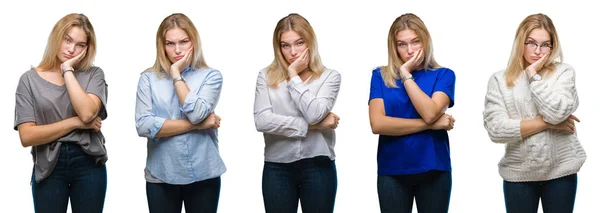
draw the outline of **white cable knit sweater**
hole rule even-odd
[[[557,124],[567,119],[578,107],[578,98],[575,83],[575,72],[571,66],[564,63],[556,64],[556,70],[550,74],[543,77],[543,80],[530,83],[524,71],[511,89],[507,87],[504,71],[496,72],[490,77],[485,102],[485,109],[483,113],[484,121],[484,126],[488,132],[490,138],[493,142],[506,144],[504,156],[499,163],[499,172],[504,180],[513,182],[540,181],[555,179],[578,172],[586,159],[586,154],[578,140],[577,134],[567,134],[548,129],[534,135],[523,138],[520,134],[520,121],[534,119],[540,114],[547,123]]]

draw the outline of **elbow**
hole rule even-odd
[[[26,136],[22,135],[20,137],[21,145],[25,148],[32,146],[33,144],[30,138]]]
[[[381,134],[381,126],[377,124],[372,122],[371,125],[371,129],[373,134],[377,135]]]
[[[83,123],[89,123],[93,121],[96,117],[95,114],[91,113],[81,113],[83,114],[79,115],[78,116]]]
[[[27,140],[23,139],[21,139],[21,145],[25,148],[29,147],[31,146],[31,142]]]
[[[439,116],[435,116],[431,115],[429,116],[425,116],[422,118],[424,122],[428,125],[431,125],[435,123],[439,118]]]

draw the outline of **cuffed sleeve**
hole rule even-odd
[[[258,76],[256,86],[254,106],[254,120],[257,131],[270,134],[280,135],[288,137],[305,137],[308,131],[308,122],[302,117],[280,115],[273,113],[271,102],[269,94],[268,84],[266,80],[266,70],[262,70]]]
[[[513,143],[522,140],[520,129],[520,120],[512,119],[509,116],[507,108],[504,101],[498,80],[494,74],[489,80],[487,93],[485,99],[485,108],[483,114],[484,122],[484,126],[491,140],[496,143]]]
[[[197,124],[203,121],[209,114],[213,112],[216,105],[219,99],[222,86],[223,78],[221,74],[218,70],[211,70],[207,75],[204,81],[197,91],[190,91],[186,97],[183,105],[181,108],[181,110],[192,124]]]
[[[139,136],[144,137],[157,141],[156,135],[160,130],[165,122],[164,118],[157,117],[153,112],[152,105],[152,92],[150,88],[150,81],[148,73],[143,73],[140,78],[138,84],[136,99],[135,117],[136,123],[136,128]]]
[[[565,64],[559,66],[567,66],[562,69],[558,70],[558,66],[555,74],[558,75],[555,82],[544,80],[532,82],[530,85],[530,89],[532,94],[532,98],[537,107],[539,114],[543,116],[544,121],[553,124],[559,124],[568,118],[577,108],[579,103],[578,101],[578,97],[575,85],[575,71],[569,66]]]
[[[288,84],[288,89],[293,101],[300,110],[305,119],[310,125],[314,125],[318,123],[327,116],[333,107],[340,89],[341,81],[341,75],[333,70],[330,72],[323,73],[328,75],[322,87],[318,90],[316,94],[308,90],[307,86],[302,81],[299,76],[297,76],[291,79]]]

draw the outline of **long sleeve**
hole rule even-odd
[[[266,80],[265,73],[261,71],[258,76],[256,86],[254,106],[254,119],[257,131],[270,134],[280,135],[288,137],[305,137],[308,130],[308,124],[304,118],[300,117],[280,115],[273,113],[271,102],[269,95],[268,85]]]
[[[544,121],[553,124],[557,124],[567,119],[577,108],[579,103],[575,83],[575,72],[569,65],[564,64],[562,65],[557,65],[557,69],[554,74],[559,76],[551,77],[556,81],[550,81],[546,79],[540,81],[532,82],[530,86],[533,101],[536,105],[539,112],[543,117]],[[559,70],[559,66],[568,66]]]
[[[155,116],[152,107],[152,92],[150,88],[150,80],[147,72],[141,75],[138,83],[136,103],[135,113],[136,127],[139,136],[146,137],[151,139],[156,140],[155,136],[159,132],[163,125],[166,119]]]
[[[512,119],[509,116],[508,112],[501,90],[501,84],[498,80],[496,75],[493,75],[489,80],[487,93],[485,99],[485,108],[483,114],[484,122],[484,126],[491,140],[496,143],[511,143],[520,141],[522,138],[520,134],[520,120]]]
[[[223,78],[220,72],[216,70],[211,70],[207,75],[201,87],[199,87],[197,91],[192,90],[188,94],[185,99],[184,104],[181,110],[192,124],[197,124],[203,121],[209,114],[213,112],[215,107],[217,104],[219,99],[222,86]]]
[[[313,94],[302,81],[298,75],[289,81],[288,88],[293,101],[300,110],[305,119],[310,125],[314,125],[318,123],[327,116],[333,107],[340,89],[341,81],[341,75],[335,71],[331,71],[323,84],[316,94]]]

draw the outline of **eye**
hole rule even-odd
[[[404,43],[398,43],[398,47],[404,47],[407,45]]]
[[[182,44],[186,44],[190,41],[187,40],[185,40],[180,43]]]
[[[304,43],[304,41],[298,41],[297,44],[297,46],[302,46]]]
[[[548,43],[545,43],[540,46],[542,47],[550,47],[552,46]]]
[[[78,47],[83,48],[87,45],[85,44],[77,44]]]
[[[529,45],[534,45],[536,44],[532,41],[528,41],[524,44]]]
[[[175,44],[172,42],[166,42],[166,45],[168,46],[172,46]]]
[[[65,39],[66,43],[71,43],[71,39],[67,38]]]
[[[282,45],[281,43],[281,47],[285,49],[289,48],[290,46],[290,45],[286,43],[283,43]]]
[[[413,45],[417,45],[421,43],[420,42],[419,40],[415,40],[414,42],[413,40]]]

